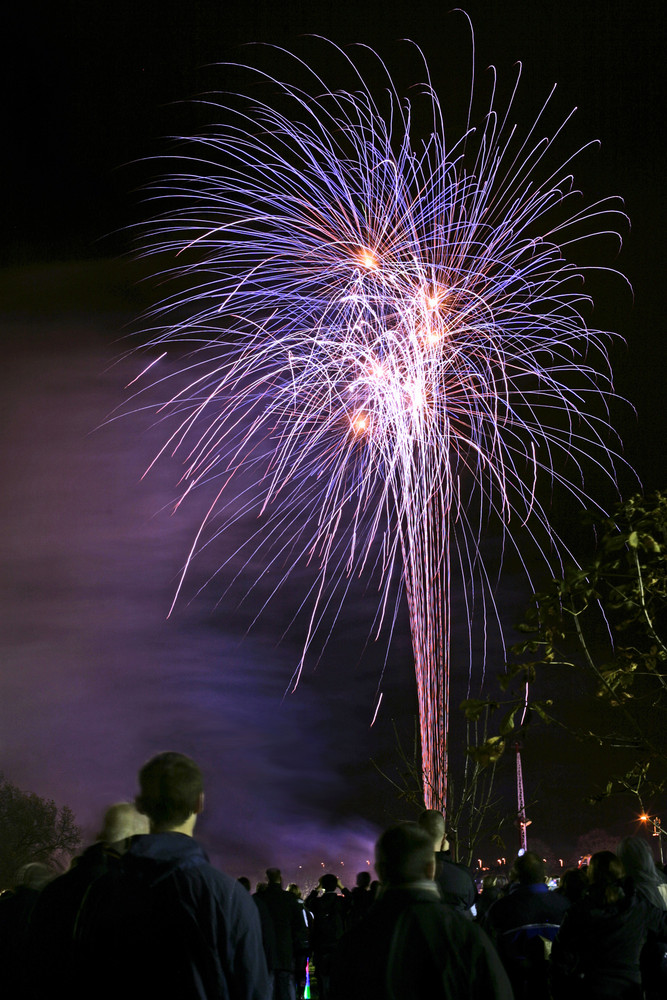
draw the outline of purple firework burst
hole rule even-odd
[[[200,548],[254,508],[261,517],[252,544],[285,581],[297,563],[310,562],[309,624],[293,686],[329,609],[356,574],[379,574],[379,611],[372,631],[395,620],[398,600],[390,582],[399,579],[409,606],[420,714],[424,794],[427,807],[446,807],[451,561],[469,588],[486,578],[478,547],[489,513],[495,513],[511,540],[516,524],[552,540],[548,511],[540,504],[535,486],[544,473],[584,501],[583,464],[590,459],[614,477],[606,413],[611,387],[604,332],[588,328],[584,270],[570,259],[583,240],[615,230],[622,211],[613,198],[586,205],[572,182],[572,159],[556,155],[569,115],[545,137],[538,136],[554,91],[526,130],[511,123],[520,70],[510,99],[499,113],[493,84],[489,101],[474,125],[472,93],[465,126],[454,139],[420,51],[422,83],[403,96],[379,56],[363,45],[347,51],[320,39],[327,48],[328,80],[340,72],[354,75],[350,89],[333,89],[302,60],[281,50],[270,50],[291,63],[298,85],[252,67],[250,93],[210,99],[217,125],[188,144],[179,166],[153,193],[165,200],[163,213],[151,225],[144,252],[176,255],[170,271],[186,286],[160,305],[149,346],[187,344],[194,352],[187,363],[187,385],[169,394],[164,406],[176,423],[163,448],[184,457],[183,495],[204,483],[214,490],[212,501],[182,573]],[[382,76],[381,86],[368,84],[360,65],[365,60]]]

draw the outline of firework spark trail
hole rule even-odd
[[[611,199],[577,209],[569,158],[554,169],[545,164],[570,115],[549,138],[534,138],[552,95],[524,133],[510,123],[513,97],[501,116],[494,107],[495,93],[477,131],[469,123],[458,143],[448,147],[441,104],[427,81],[410,101],[400,97],[385,66],[370,49],[359,47],[364,58],[377,58],[387,86],[376,100],[353,59],[335,45],[322,41],[355,77],[354,91],[332,90],[295,55],[298,72],[310,71],[312,87],[302,89],[250,68],[277,93],[270,103],[236,94],[213,106],[219,123],[210,134],[192,140],[196,154],[154,194],[170,206],[152,226],[144,251],[179,255],[173,274],[188,275],[195,289],[172,295],[158,310],[151,346],[182,342],[194,347],[188,387],[173,394],[167,405],[177,424],[163,449],[185,455],[184,492],[214,481],[216,494],[183,571],[204,541],[204,528],[215,538],[242,514],[228,506],[238,480],[249,476],[257,491],[241,498],[242,513],[256,502],[262,525],[251,541],[253,553],[268,551],[283,580],[304,559],[317,569],[310,593],[310,623],[293,685],[342,579],[379,570],[381,586],[377,631],[388,613],[391,580],[400,569],[409,607],[421,725],[425,799],[428,807],[444,808],[446,799],[451,569],[451,550],[456,551],[463,579],[483,578],[478,545],[484,518],[466,512],[471,499],[507,523],[532,519],[549,531],[549,519],[534,493],[540,472],[562,482],[583,501],[584,488],[556,468],[565,455],[578,472],[589,458],[613,475],[613,461],[605,445],[606,418],[595,414],[595,400],[612,394],[603,333],[588,328],[583,316],[582,271],[566,258],[563,248],[614,228],[613,218],[622,214]],[[421,139],[413,122],[414,102],[430,109],[431,131]]]

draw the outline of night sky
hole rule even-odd
[[[160,170],[149,158],[165,152],[163,137],[201,128],[201,113],[188,100],[235,78],[212,63],[251,60],[248,41],[303,46],[302,34],[319,33],[340,43],[367,42],[402,73],[406,51],[397,40],[410,37],[423,48],[436,85],[459,78],[467,96],[470,60],[466,23],[444,5],[415,1],[228,4],[219,0],[142,0],[105,5],[80,1],[61,4],[48,22],[26,5],[15,34],[4,37],[11,84],[6,90],[0,309],[2,340],[2,669],[0,673],[0,770],[17,785],[71,806],[90,839],[107,804],[134,795],[136,770],[150,754],[169,747],[194,755],[206,771],[208,796],[200,837],[229,874],[255,873],[274,863],[298,879],[299,868],[364,864],[379,828],[411,814],[369,764],[371,757],[390,769],[395,758],[392,719],[408,741],[416,705],[407,619],[397,633],[381,680],[383,649],[366,645],[376,594],[359,583],[318,665],[311,663],[296,694],[283,697],[300,651],[300,624],[282,636],[311,580],[305,568],[254,623],[269,580],[245,600],[254,566],[221,598],[221,583],[197,590],[239,542],[230,537],[198,561],[173,617],[165,618],[206,497],[171,516],[180,468],[167,459],[141,480],[164,437],[146,412],[114,418],[140,365],[135,357],[116,362],[127,330],[155,293],[144,264],[132,263],[130,228],[149,214],[139,188]],[[665,21],[661,2],[471,2],[466,6],[475,26],[478,87],[489,86],[485,68],[493,62],[507,87],[518,59],[526,67],[517,108],[531,108],[557,83],[557,109],[579,108],[566,138],[569,150],[597,138],[602,146],[583,157],[576,177],[588,198],[622,195],[631,222],[620,258],[604,243],[599,256],[628,275],[635,300],[620,280],[606,284],[593,323],[622,335],[612,352],[617,391],[635,407],[619,405],[611,416],[646,490],[664,487],[664,177],[662,69]],[[630,805],[590,809],[582,798],[604,771],[594,754],[583,768],[581,748],[546,732],[527,736],[523,773],[536,836],[562,854],[572,850],[577,835],[598,826],[622,836],[633,830]],[[530,590],[511,559],[497,597],[508,641]],[[453,704],[465,696],[468,658],[463,635],[453,636]],[[559,531],[577,541],[575,506],[565,504],[553,513]],[[490,635],[489,675],[503,666],[500,638]],[[602,504],[614,502],[608,487],[593,480],[589,489]],[[511,760],[502,787],[513,810]],[[620,473],[622,494],[634,490],[632,475]],[[380,685],[384,698],[376,724],[370,727]],[[463,615],[462,602],[454,598],[454,621]]]

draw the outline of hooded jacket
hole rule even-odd
[[[247,891],[236,880],[212,867],[203,848],[190,836],[171,832],[135,836],[118,870],[96,881],[82,907],[76,934],[87,996],[162,997],[178,996],[180,1000],[266,1000],[271,996],[257,910]]]

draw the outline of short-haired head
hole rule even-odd
[[[546,870],[544,862],[535,852],[530,851],[526,851],[516,859],[513,864],[512,873],[512,879],[523,885],[529,885],[543,883],[546,876]]]
[[[45,887],[56,876],[57,872],[44,862],[29,862],[18,869],[15,879],[15,888],[22,887],[39,891]]]
[[[356,884],[359,888],[366,889],[370,886],[371,879],[370,872],[365,870],[358,873],[356,877]]]
[[[98,840],[108,844],[113,844],[139,834],[145,834],[149,832],[149,824],[147,816],[139,812],[134,804],[127,802],[120,802],[109,807],[104,816],[102,828],[97,838]]]
[[[336,891],[338,884],[338,880],[337,876],[331,873],[324,874],[326,875],[321,876],[319,881],[321,886],[325,892],[331,892]]]
[[[282,878],[281,874],[280,869],[274,867],[266,868],[266,872],[267,880],[268,884],[275,884],[282,885]]]
[[[440,810],[428,809],[422,812],[418,819],[418,825],[427,832],[430,837],[435,850],[441,850],[446,839],[445,818]]]
[[[405,884],[433,878],[435,864],[433,838],[419,823],[405,822],[391,827],[384,832],[377,841],[375,849],[375,866],[381,882],[385,884]]]
[[[140,793],[136,801],[137,809],[149,818],[152,831],[165,831],[181,825],[194,814],[201,810],[203,793],[203,779],[199,767],[191,758],[176,752],[164,752],[153,757],[143,766],[139,773]]]

